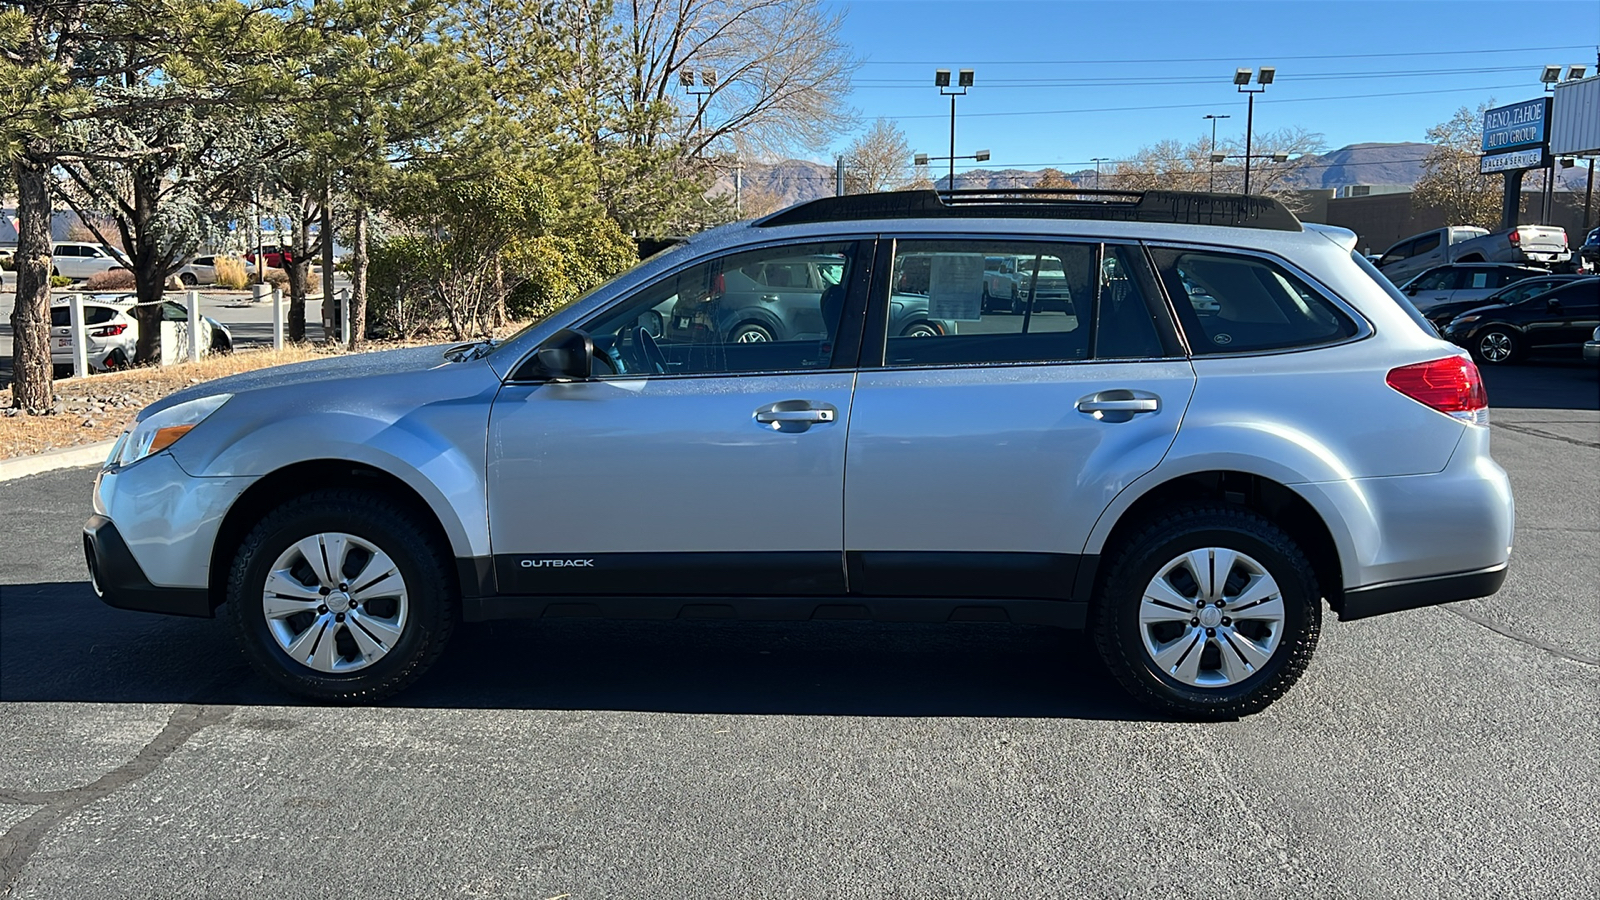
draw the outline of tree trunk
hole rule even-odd
[[[350,351],[361,350],[365,342],[367,302],[368,248],[368,212],[365,202],[357,199],[354,220],[354,237],[352,249],[350,319]]]
[[[161,363],[161,343],[162,303],[165,291],[166,266],[153,249],[140,246],[132,257],[135,267],[136,295],[140,304],[132,311],[139,327],[134,363],[141,365]]]
[[[13,407],[32,412],[43,412],[51,407],[53,399],[49,309],[51,292],[52,250],[50,229],[53,211],[47,188],[48,163],[39,161],[38,147],[30,147],[11,162],[18,195],[18,244],[15,256],[17,277],[15,304],[11,319],[13,335]]]

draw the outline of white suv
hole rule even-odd
[[[83,280],[104,271],[120,268],[131,268],[130,263],[121,252],[104,245],[81,242],[58,242],[53,245],[53,274],[77,280]]]

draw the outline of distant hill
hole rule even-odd
[[[1333,150],[1309,162],[1293,186],[1308,189],[1335,189],[1350,185],[1413,185],[1421,176],[1429,144],[1416,142],[1394,143],[1359,143]],[[832,166],[800,160],[786,160],[774,164],[748,164],[745,171],[745,190],[756,195],[769,195],[777,201],[775,208],[834,194],[834,172]],[[1017,169],[976,169],[959,172],[958,187],[1000,189],[1032,186],[1040,178],[1040,171]],[[1584,163],[1562,172],[1562,183],[1570,190],[1583,191],[1588,173]],[[1092,168],[1063,173],[1085,187],[1093,187],[1095,173]],[[711,192],[733,191],[732,174],[721,177]],[[947,179],[934,173],[939,187],[943,188]]]

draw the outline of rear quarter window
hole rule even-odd
[[[1201,294],[1210,299],[1205,304],[1178,302],[1174,304],[1195,355],[1280,350],[1319,345],[1348,339],[1357,333],[1357,326],[1349,316],[1287,269],[1263,258],[1219,252],[1156,247],[1151,252],[1170,296],[1180,299]]]

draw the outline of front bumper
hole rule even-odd
[[[213,617],[213,611],[206,589],[159,587],[151,583],[113,522],[105,516],[97,514],[90,517],[84,528],[83,543],[91,584],[97,595],[107,604],[115,608],[199,617]]]
[[[1587,361],[1600,361],[1600,342],[1591,341],[1585,343],[1583,347],[1583,358]]]

